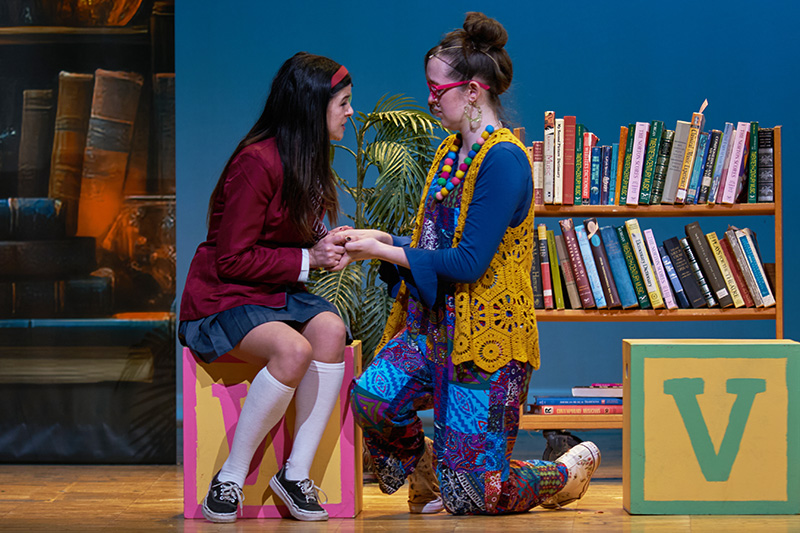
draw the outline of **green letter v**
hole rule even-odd
[[[711,438],[697,399],[697,394],[703,394],[705,381],[701,378],[677,378],[664,381],[664,392],[673,396],[683,420],[697,459],[707,481],[727,481],[740,446],[746,424],[756,395],[766,390],[766,380],[753,378],[732,378],[727,380],[726,389],[729,394],[736,394],[736,399],[731,409],[729,421],[718,453],[715,453]]]

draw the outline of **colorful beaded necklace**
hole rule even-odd
[[[461,148],[462,138],[461,132],[457,133],[456,137],[450,150],[446,156],[438,177],[434,177],[430,190],[435,196],[436,200],[440,202],[457,186],[458,186],[466,174],[474,158],[480,150],[485,142],[494,131],[496,129],[491,125],[487,125],[481,135],[473,145],[464,160],[459,166],[457,170],[453,173],[453,166],[456,160],[458,151]]]

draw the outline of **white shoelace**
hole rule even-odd
[[[237,503],[237,509],[241,514],[243,511],[243,502],[245,498],[242,490],[235,482],[221,482],[219,488],[219,496],[220,500],[228,501],[232,503]]]
[[[325,497],[325,501],[320,503],[327,503],[328,499],[327,495],[321,488],[314,484],[311,480],[307,478],[301,481],[297,482],[298,486],[305,497],[307,502],[315,502],[319,503],[318,493],[322,493]]]

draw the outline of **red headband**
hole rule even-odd
[[[331,90],[348,75],[348,71],[346,67],[342,65],[333,76],[331,80]]]

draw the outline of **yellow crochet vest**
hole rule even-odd
[[[532,200],[530,208],[524,221],[516,227],[507,229],[497,251],[484,275],[474,283],[457,283],[455,287],[455,330],[451,357],[454,364],[471,361],[484,370],[492,372],[502,367],[512,360],[528,362],[535,368],[539,367],[538,333],[533,304],[533,294],[530,277],[533,249],[535,245],[534,206]],[[480,166],[488,149],[500,142],[512,142],[525,151],[524,145],[507,129],[500,129],[491,135],[474,159],[462,183],[463,188],[459,216],[452,244],[453,248],[460,242]],[[408,292],[403,283],[395,301],[380,344],[381,348],[405,326]],[[452,146],[455,136],[451,135],[444,141],[437,151],[426,181],[422,202],[418,211],[411,246],[417,246],[420,238],[427,193],[440,162]]]

